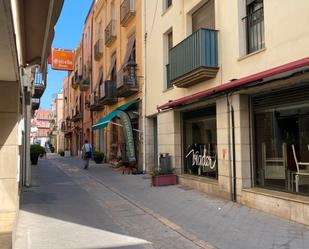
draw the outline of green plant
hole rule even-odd
[[[63,150],[61,150],[57,153],[59,153],[59,155],[63,157],[65,154]]]
[[[157,169],[156,169],[152,172],[152,176],[167,175],[174,174],[174,169],[170,168],[163,169],[159,168]]]
[[[93,157],[94,161],[98,164],[98,163],[102,163],[104,158],[104,153],[98,151],[94,151],[93,153]]]
[[[45,150],[44,147],[41,146],[37,144],[34,144],[30,146],[30,159],[32,164],[35,165],[37,164],[39,156],[40,157],[41,155],[41,157],[45,154]]]

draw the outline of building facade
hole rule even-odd
[[[170,155],[172,167],[176,169],[180,183],[208,193],[228,199],[289,219],[309,225],[309,211],[308,198],[309,190],[308,163],[309,159],[308,134],[308,67],[309,63],[308,52],[309,31],[307,25],[298,25],[309,22],[308,16],[304,13],[309,6],[307,1],[300,1],[295,5],[294,1],[269,1],[257,0],[219,1],[211,0],[167,1],[143,1],[145,33],[145,74],[146,90],[143,94],[146,108],[147,127],[144,132],[146,144],[146,164],[149,172],[158,167],[160,154]]]
[[[50,132],[52,116],[52,112],[49,110],[39,109],[35,111],[33,118],[31,121],[31,127],[34,132],[33,135],[33,144],[39,144],[44,147],[46,143],[50,140]]]
[[[92,111],[93,131],[93,142],[95,149],[104,153],[107,162],[116,161],[129,161],[135,164],[141,170],[143,169],[142,150],[142,107],[141,94],[143,85],[142,42],[142,20],[141,1],[137,0],[113,1],[105,1],[99,0],[94,2],[93,13],[93,45],[94,49],[93,54],[94,61],[93,66],[93,83],[91,88],[92,92],[90,100],[90,110]]]
[[[55,148],[55,152],[58,153],[61,151],[64,151],[64,134],[62,131],[62,124],[64,121],[64,107],[63,103],[64,101],[63,97],[63,93],[59,93],[54,96],[51,109],[51,120],[50,124],[51,142]]]

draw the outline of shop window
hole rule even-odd
[[[208,177],[217,179],[218,175],[217,150],[217,142],[216,119],[216,106],[212,106],[204,109],[193,111],[188,112],[184,113],[183,117],[184,123],[184,173],[187,174]]]
[[[254,118],[255,119],[256,163],[255,171],[256,177],[256,185],[269,188],[281,190],[289,192],[296,192],[304,194],[309,194],[309,105],[307,106],[299,106],[282,108],[278,108],[266,110],[255,113]]]

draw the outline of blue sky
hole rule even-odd
[[[65,0],[64,5],[62,11],[55,28],[55,35],[52,47],[55,48],[71,49],[75,49],[81,37],[84,23],[86,16],[87,15],[92,2],[92,0]],[[47,87],[41,99],[40,109],[49,109],[52,99],[52,95],[59,92],[61,88],[63,80],[67,73],[66,71],[59,71],[53,70],[49,67],[47,78]]]

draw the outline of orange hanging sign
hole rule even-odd
[[[51,65],[52,69],[57,70],[73,71],[74,69],[74,52],[71,50],[53,49],[52,50],[52,63]]]

